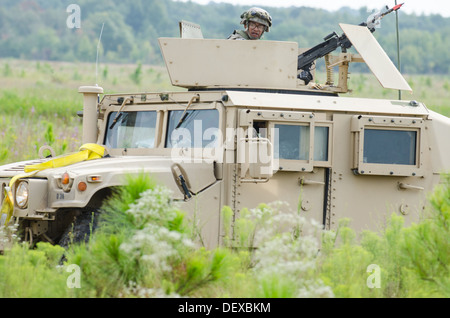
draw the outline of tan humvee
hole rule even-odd
[[[314,219],[328,229],[336,229],[339,218],[350,218],[356,230],[378,229],[392,212],[403,214],[407,222],[417,221],[426,203],[426,196],[440,180],[440,174],[450,170],[450,119],[427,109],[423,103],[412,101],[350,98],[337,95],[347,92],[348,65],[352,62],[366,62],[384,87],[399,90],[412,90],[367,29],[363,27],[340,25],[360,54],[343,53],[326,57],[328,68],[340,67],[336,86],[331,74],[324,85],[306,85],[297,78],[297,57],[300,51],[296,43],[269,41],[235,41],[204,39],[194,30],[183,27],[182,38],[160,38],[159,42],[173,86],[186,87],[186,91],[150,93],[146,92],[103,95],[103,89],[95,86],[80,87],[79,92],[84,95],[83,126],[83,144],[96,144],[104,146],[107,154],[101,158],[38,171],[33,176],[22,176],[12,184],[12,195],[20,197],[20,202],[15,198],[12,222],[19,223],[29,241],[46,240],[56,243],[77,214],[98,209],[112,188],[123,184],[125,175],[146,172],[173,191],[173,199],[181,203],[181,208],[200,220],[203,238],[208,247],[215,247],[222,242],[221,209],[228,205],[237,216],[241,209],[254,207],[263,202],[284,201],[307,217]],[[31,162],[13,163],[0,167],[0,181],[3,203],[5,190],[13,177],[22,174],[27,165],[48,162],[51,158]]]

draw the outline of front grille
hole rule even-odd
[[[9,186],[10,179],[0,179],[0,186],[1,190],[0,199],[0,206],[2,206],[4,198],[5,198],[5,187]]]
[[[49,160],[50,159],[42,159],[40,160],[36,160],[20,164],[16,166],[10,167],[9,168],[4,170],[4,171],[13,172],[24,172],[25,165],[26,166],[31,165],[35,165],[40,164]]]
[[[0,204],[2,204],[4,199],[5,191],[6,184],[3,182],[2,181],[1,185],[0,189],[1,188],[0,200]]]

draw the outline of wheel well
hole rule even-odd
[[[103,188],[95,193],[91,198],[89,202],[86,206],[85,209],[91,210],[96,209],[94,210],[100,209],[103,204],[103,202],[109,198],[114,192],[116,188]]]

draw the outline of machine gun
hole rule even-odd
[[[325,56],[340,47],[344,53],[350,48],[352,47],[352,44],[345,34],[339,36],[335,31],[324,38],[324,42],[321,43],[306,51],[298,56],[298,70],[302,72],[297,76],[307,84],[314,78],[311,73],[314,61]],[[373,33],[383,17],[392,12],[400,9],[403,3],[389,9],[386,5],[386,8],[374,15],[368,18],[367,22],[362,22],[359,26],[366,26]]]

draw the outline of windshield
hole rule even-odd
[[[140,112],[122,112],[120,118],[118,115],[116,124],[113,125],[117,112],[113,112],[109,114],[106,137],[105,138],[105,145],[110,148],[155,148],[155,139],[157,114],[156,111],[142,111]]]
[[[208,110],[188,110],[185,115],[183,111],[170,111],[169,116],[168,128],[166,142],[166,148],[213,148],[218,146],[220,133],[219,128],[219,112],[215,109],[210,109]],[[177,128],[182,118],[181,125]]]

